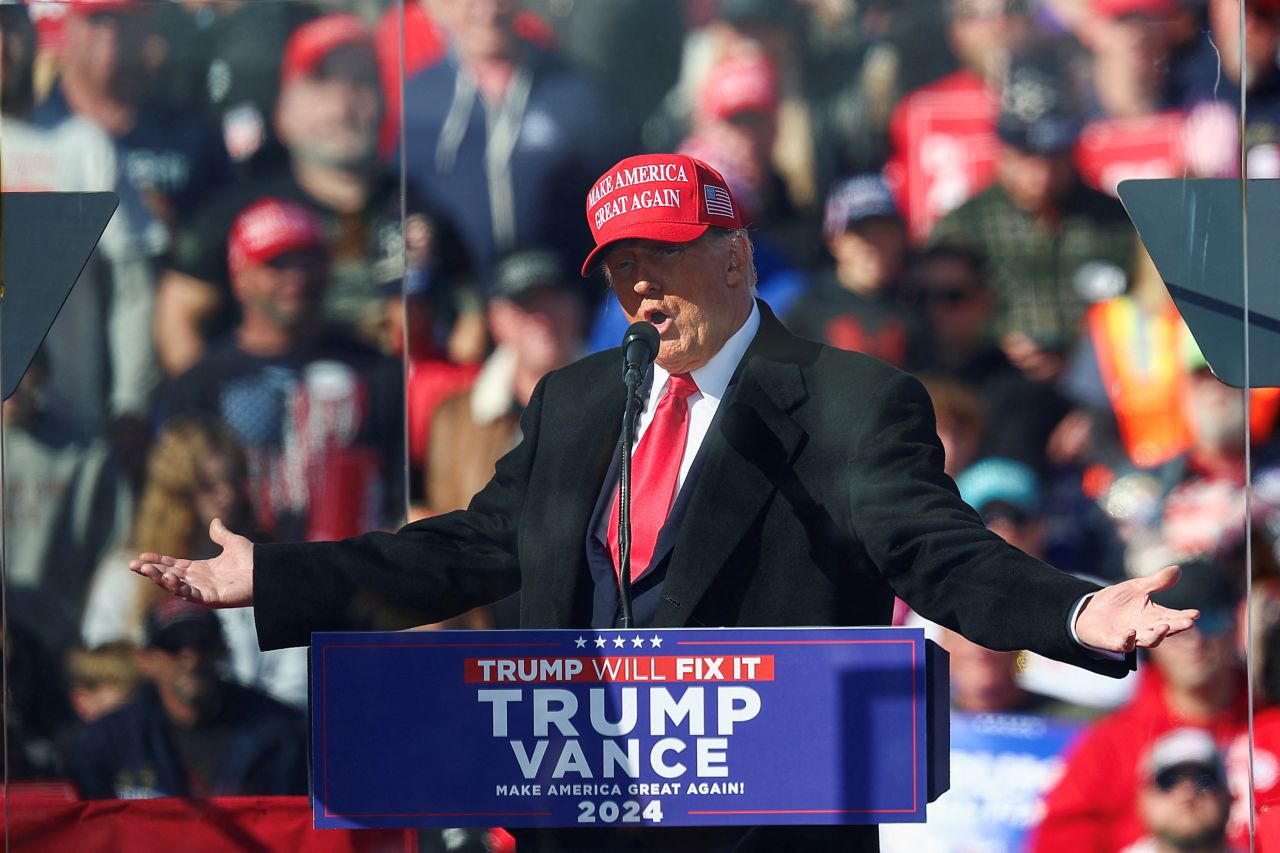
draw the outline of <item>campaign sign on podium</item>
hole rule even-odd
[[[500,826],[830,824],[924,821],[926,803],[947,789],[947,665],[944,653],[915,628],[796,629],[569,630],[364,633],[315,633],[312,642],[313,801],[315,826],[322,828]]]

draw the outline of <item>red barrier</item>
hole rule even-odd
[[[64,853],[68,851],[180,851],[195,853],[235,850],[259,853],[414,853],[417,849],[415,832],[408,830],[312,830],[310,802],[304,797],[236,797],[193,800],[172,798],[141,800],[76,800],[69,797],[70,790],[57,785],[15,786],[11,786],[8,807],[12,849],[21,853]]]

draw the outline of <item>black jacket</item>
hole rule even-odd
[[[985,528],[943,472],[943,455],[928,397],[916,379],[874,359],[796,338],[763,305],[761,328],[745,355],[736,384],[723,404],[669,561],[654,626],[848,626],[889,624],[895,592],[921,614],[993,649],[1026,649],[1112,675],[1122,675],[1134,663],[1094,659],[1071,640],[1067,621],[1076,602],[1097,586],[1052,569],[1006,544]],[[588,522],[613,454],[624,403],[619,354],[614,350],[591,356],[543,379],[522,418],[523,442],[499,462],[494,477],[467,509],[411,524],[395,534],[375,533],[334,544],[258,545],[255,551],[255,611],[263,648],[307,644],[311,632],[349,628],[353,602],[365,591],[417,610],[423,619],[441,619],[520,589],[522,627],[589,627],[592,592],[584,545]],[[689,850],[875,850],[875,828],[813,828],[689,831]],[[615,835],[593,842],[577,832],[529,834],[520,850],[633,849]],[[648,830],[634,849],[684,850],[681,832]]]

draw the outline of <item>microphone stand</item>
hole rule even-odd
[[[643,381],[644,372],[639,364],[628,364],[624,377],[627,392],[621,442],[619,484],[619,527],[618,532],[619,554],[619,593],[621,609],[620,627],[624,629],[631,628],[633,623],[632,612],[630,551],[631,539],[631,480],[632,458],[636,419],[641,406],[639,388]]]

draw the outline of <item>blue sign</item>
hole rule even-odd
[[[927,825],[886,827],[881,833],[881,853],[1021,853],[1026,847],[1028,832],[1043,818],[1043,799],[1061,775],[1065,753],[1086,726],[1082,721],[1024,714],[973,714],[954,711],[951,720],[951,760],[955,784],[931,806]]]
[[[314,825],[321,828],[491,826],[837,824],[924,820],[928,793],[946,773],[931,773],[927,746],[929,691],[926,642],[920,629],[692,629],[581,631],[466,631],[375,633],[316,633],[312,643]]]

